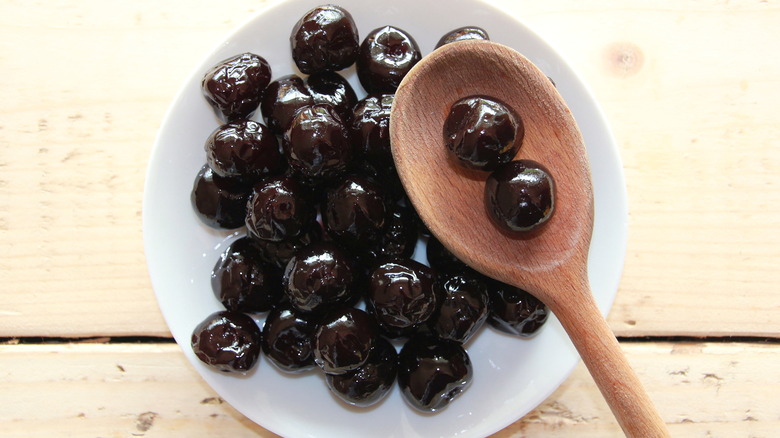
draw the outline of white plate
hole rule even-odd
[[[257,424],[286,437],[389,437],[486,436],[508,426],[545,400],[569,375],[579,358],[558,321],[552,317],[536,337],[529,340],[514,338],[486,328],[466,346],[474,365],[474,383],[448,407],[437,414],[421,414],[404,403],[397,387],[380,404],[367,409],[350,408],[330,394],[319,372],[292,377],[276,370],[264,357],[251,375],[241,378],[213,371],[196,359],[188,342],[195,324],[221,307],[210,287],[210,272],[219,254],[236,234],[214,231],[200,223],[190,205],[190,191],[196,173],[205,161],[204,141],[219,123],[201,94],[199,84],[206,69],[226,58],[249,50],[268,59],[274,78],[297,71],[291,58],[288,39],[293,25],[306,11],[324,2],[313,0],[291,0],[264,9],[226,39],[192,73],[171,106],[161,128],[150,161],[145,188],[143,226],[145,249],[151,279],[160,307],[173,335],[194,367],[222,398]],[[474,25],[486,28],[492,40],[511,46],[524,54],[552,78],[571,109],[584,135],[592,168],[595,197],[595,226],[589,260],[589,279],[600,309],[606,315],[616,294],[625,254],[627,219],[625,185],[617,149],[603,115],[582,81],[543,40],[514,18],[490,6],[474,0],[443,1],[395,0],[386,3],[345,0],[337,2],[353,14],[362,38],[373,29],[390,23],[412,33],[424,54],[431,52],[441,35],[459,26]],[[352,68],[344,73],[360,95],[364,95]]]

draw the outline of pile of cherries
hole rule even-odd
[[[205,141],[207,161],[196,177],[192,193],[193,208],[205,224],[222,229],[246,228],[246,235],[232,242],[216,263],[210,278],[213,290],[225,309],[206,317],[193,331],[191,343],[197,358],[221,371],[244,373],[254,368],[262,352],[276,367],[291,374],[321,368],[329,388],[340,398],[351,405],[368,406],[380,401],[397,381],[406,401],[423,412],[440,410],[469,385],[474,371],[464,346],[486,322],[502,331],[522,337],[532,336],[547,319],[547,308],[528,293],[478,274],[452,255],[425,228],[405,194],[397,176],[390,151],[389,120],[394,93],[404,75],[422,58],[415,40],[404,30],[389,25],[373,30],[360,43],[356,26],[349,12],[331,4],[311,9],[295,25],[290,38],[293,60],[304,77],[294,74],[272,79],[269,63],[256,54],[244,53],[220,62],[204,75],[202,92],[223,123]],[[368,95],[360,101],[349,83],[337,72],[355,64],[360,82]],[[460,28],[444,36],[439,45],[463,39],[488,37],[480,28]],[[412,259],[420,234],[426,237],[428,266]],[[261,329],[252,316],[267,313]]]

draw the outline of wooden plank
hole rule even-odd
[[[780,127],[775,107],[780,98],[780,66],[769,53],[780,52],[780,6],[777,2],[665,1],[654,2],[602,0],[584,5],[573,0],[523,2],[493,1],[519,17],[556,47],[582,75],[602,105],[614,129],[624,162],[630,202],[630,237],[623,282],[609,321],[619,335],[740,335],[775,336],[780,330],[780,296],[774,289],[780,281],[780,191],[778,187]],[[0,3],[0,59],[6,86],[0,105],[0,267],[5,286],[0,309],[0,336],[168,335],[146,274],[141,237],[141,201],[146,163],[157,128],[182,79],[212,46],[265,2],[250,0],[199,3],[197,8],[176,0],[115,3],[69,0],[56,3],[8,1]]]
[[[228,2],[213,8],[190,7],[179,2],[142,2],[112,5],[96,1],[60,3],[58,8],[46,3],[4,2],[0,5],[1,60],[8,84],[14,84],[1,104],[0,152],[2,207],[0,211],[0,265],[6,285],[5,301],[0,307],[0,336],[168,335],[168,330],[158,310],[146,270],[141,235],[141,203],[146,166],[156,132],[164,114],[186,74],[233,27],[263,2]],[[57,74],[53,76],[50,67],[57,66]]]
[[[780,64],[761,53],[780,52],[780,38],[771,37],[780,14],[778,2],[676,2],[612,2],[613,7],[583,9],[574,1],[558,3],[557,8],[532,17],[532,25],[571,61],[594,91],[614,129],[624,164],[629,196],[630,234],[624,277],[610,320],[615,332],[624,335],[727,335],[735,333],[775,336],[780,326],[776,313],[780,306],[780,296],[774,291],[780,280],[780,179],[780,124],[775,109],[780,93]],[[519,15],[521,7],[515,3],[514,9]],[[558,20],[566,12],[567,21]]]
[[[1,423],[8,428],[3,435],[20,437],[67,436],[120,437],[137,436],[232,436],[241,437],[274,435],[258,427],[222,401],[186,362],[176,344],[103,345],[99,344],[74,344],[70,345],[22,345],[1,347],[3,408]]]
[[[0,425],[5,436],[24,437],[69,436],[118,437],[122,436],[265,437],[275,436],[236,412],[206,385],[189,365],[176,344],[68,344],[62,345],[0,345],[0,390],[4,395],[0,404]],[[780,362],[780,344],[631,343],[623,345],[624,351],[648,387],[673,435],[679,437],[771,437],[780,427],[780,407],[776,395],[780,369],[765,364]],[[584,367],[580,365],[566,382],[538,408],[497,434],[495,438],[544,437],[618,437],[623,435]]]

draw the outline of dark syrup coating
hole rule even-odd
[[[407,342],[399,353],[398,378],[398,383],[405,400],[413,407],[424,412],[434,412],[444,408],[471,383],[473,375],[473,368],[469,356],[459,343],[452,341],[440,339],[429,335],[418,335]]]
[[[354,278],[352,262],[347,253],[331,242],[317,242],[297,251],[286,267],[283,282],[284,287],[288,300],[295,309],[304,312],[320,312],[339,304],[351,301],[354,290]]]
[[[391,337],[407,336],[415,332],[428,321],[435,312],[437,304],[437,297],[434,289],[435,273],[431,268],[411,259],[399,259],[379,263],[370,275],[367,302],[367,308],[376,319],[384,334]]]
[[[299,373],[315,367],[314,356],[314,332],[317,326],[308,316],[289,308],[277,308],[270,312],[266,319],[262,333],[262,350],[273,364],[283,371],[291,373]]]
[[[252,186],[245,186],[242,181],[229,178],[219,178],[208,165],[204,165],[199,171],[195,179],[191,195],[191,202],[195,211],[202,222],[211,227],[225,229],[233,229],[243,227],[246,211],[246,205]]]
[[[415,216],[411,207],[396,204],[390,206],[386,221],[386,225],[376,244],[369,250],[373,257],[378,258],[411,258],[414,253],[419,235]]]
[[[307,106],[314,104],[314,99],[311,95],[302,78],[296,75],[286,75],[275,80],[268,85],[263,94],[261,104],[261,108],[264,119],[267,125],[275,135],[282,135],[289,126],[298,111]]]
[[[447,147],[464,167],[488,171],[512,160],[520,148],[524,137],[524,126],[520,117],[504,104],[496,99],[482,96],[470,96],[457,101],[451,108],[444,126],[444,136]]]
[[[252,238],[262,260],[270,264],[283,270],[298,250],[311,244],[320,241],[322,237],[322,231],[319,224],[315,224],[308,230],[298,235],[278,241],[266,240],[255,238],[250,232],[249,237]]]
[[[549,310],[542,302],[526,291],[500,282],[495,282],[489,289],[490,304],[489,323],[498,330],[520,337],[529,337],[536,333],[546,321],[549,315]]]
[[[439,304],[436,312],[429,322],[432,332],[436,333],[440,338],[450,340],[464,344],[472,338],[485,322],[488,316],[488,294],[486,284],[481,278],[468,275],[456,275],[444,281],[441,285],[439,296]]]
[[[315,333],[315,363],[328,374],[342,374],[356,369],[366,363],[379,338],[378,330],[375,321],[365,312],[359,309],[351,307],[342,307],[329,312],[322,320]]]
[[[376,29],[369,33],[361,44],[357,62],[357,73],[361,84],[368,93],[394,93],[403,78],[414,65],[422,58],[420,50],[415,40],[404,30],[391,26],[385,26]]]
[[[544,224],[554,214],[555,200],[555,187],[553,179],[548,170],[539,163],[529,160],[516,160],[503,165],[490,174],[485,183],[485,204],[488,212],[494,223],[503,229],[512,232],[525,232],[530,231]]]
[[[201,84],[203,95],[221,119],[225,121],[230,121],[250,117],[259,105],[263,91],[271,79],[271,70],[267,61],[260,56],[250,53],[243,53],[220,62],[205,74]]]
[[[391,107],[394,99],[394,94],[370,94],[356,104],[353,110],[351,121],[352,138],[356,153],[362,156],[373,165],[379,168],[388,167],[394,167],[393,157],[391,153],[389,128]]]
[[[393,162],[387,166],[382,166],[374,164],[364,159],[366,157],[359,157],[351,162],[348,172],[349,173],[366,177],[380,185],[388,203],[396,203],[404,199],[406,194],[396,170]]]
[[[482,28],[474,26],[465,26],[453,30],[442,36],[434,48],[436,49],[446,44],[459,41],[472,40],[490,40],[488,33]]]
[[[319,182],[323,182],[338,176],[346,170],[352,158],[352,148],[347,128],[336,111],[329,104],[317,104],[301,109],[296,115],[284,135],[283,144],[285,155],[293,171],[304,178]]]
[[[227,310],[242,312],[266,312],[278,303],[282,294],[281,287],[280,272],[275,268],[263,262],[260,257],[257,249],[249,238],[243,237],[233,242],[221,256],[216,263],[211,275],[211,284],[215,295]]]
[[[354,63],[358,54],[359,42],[358,29],[350,13],[339,6],[333,5],[322,5],[309,11],[294,25],[290,39],[292,57],[300,71],[305,74],[314,74],[326,71],[335,71],[345,69]]]
[[[281,172],[284,166],[284,162],[279,148],[279,144],[277,139],[266,126],[255,121],[243,119],[227,123],[216,129],[208,138],[205,144],[207,162],[214,172],[223,177],[237,177],[248,181],[256,180],[269,175]]]
[[[361,249],[370,247],[378,242],[385,228],[388,214],[386,202],[383,191],[376,182],[368,178],[356,175],[349,175],[328,190],[321,206],[322,218],[325,229],[332,238],[351,249]]]
[[[316,226],[316,206],[308,197],[308,189],[294,178],[286,176],[265,179],[255,186],[247,206],[246,223],[248,232],[252,237],[263,240],[280,241],[292,238],[301,234]]]
[[[378,402],[391,390],[396,377],[397,369],[397,352],[391,343],[384,338],[379,337],[366,362],[355,370],[338,375],[326,374],[326,382],[330,390],[342,400],[351,405],[362,407],[370,406]]]
[[[353,108],[356,104],[358,100],[355,91],[346,79],[337,73],[333,72],[322,72],[313,74],[307,78],[306,83],[310,93],[315,103],[330,104],[339,115],[343,122],[347,123],[351,119]]]
[[[229,311],[221,311],[212,314],[195,327],[191,339],[191,345],[195,354],[202,362],[223,372],[234,372],[243,373],[251,369],[257,361],[261,350],[261,331],[252,318],[242,313]]]
[[[451,275],[457,275],[465,273],[473,273],[473,270],[465,263],[459,259],[453,254],[435,237],[431,236],[427,242],[426,251],[427,259],[430,266],[436,270],[440,274]]]

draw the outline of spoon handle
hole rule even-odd
[[[669,437],[669,433],[655,406],[623,353],[617,340],[598,308],[588,288],[586,279],[583,293],[566,294],[565,305],[557,306],[552,303],[551,309],[568,333],[580,355],[627,437],[640,438]]]

